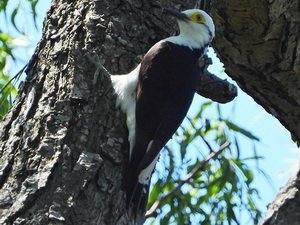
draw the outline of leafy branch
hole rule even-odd
[[[187,183],[192,179],[196,177],[197,173],[204,170],[206,164],[212,159],[216,158],[222,151],[228,147],[229,147],[230,143],[231,142],[227,141],[225,143],[221,145],[217,151],[211,153],[206,159],[199,162],[198,166],[197,166],[188,174],[186,178],[180,181],[176,187],[175,187],[156,201],[154,203],[151,208],[147,211],[145,217],[147,218],[152,217],[156,217],[157,215],[157,211],[165,200],[171,196],[176,192],[179,191],[182,186]]]
[[[17,73],[14,77],[10,78],[10,74],[9,68],[15,66],[17,59],[14,50],[18,48],[18,45],[13,41],[17,40],[10,33],[6,33],[5,29],[3,31],[3,26],[0,26],[0,122],[2,118],[6,114],[11,107],[13,103],[14,96],[18,95],[16,86],[12,82],[13,80],[17,80],[22,72]],[[17,18],[22,16],[25,18],[31,18],[34,25],[37,29],[37,24],[36,20],[37,16],[37,4],[40,0],[30,0],[20,1],[16,5],[13,0],[0,0],[0,15],[2,15],[4,19],[3,24],[5,28],[5,24],[5,23],[19,33],[26,36],[26,32],[18,28],[23,26]],[[28,7],[30,7],[30,16],[28,16]],[[23,71],[26,65],[20,70]]]
[[[260,158],[253,147],[254,156],[244,157],[244,154],[240,154],[242,150],[238,140],[241,135],[254,143],[260,140],[248,130],[241,127],[232,120],[225,118],[221,112],[220,105],[209,102],[205,102],[201,104],[199,111],[195,116],[188,118],[188,123],[184,123],[177,132],[177,140],[167,146],[163,152],[155,173],[153,177],[153,186],[149,198],[150,209],[147,213],[147,218],[153,225],[156,220],[160,225],[174,224],[199,224],[203,225],[240,224],[241,218],[245,215],[249,217],[256,225],[261,217],[261,213],[256,201],[259,201],[259,192],[254,186],[253,181],[255,172],[262,172],[259,167],[252,168],[248,162],[253,161],[257,162]],[[196,160],[195,154],[203,155],[204,161]],[[217,105],[216,115],[211,112],[211,106]],[[224,149],[221,145],[226,142],[232,143]],[[187,171],[188,175],[182,177],[183,171]],[[214,151],[214,149],[222,149],[222,151]],[[172,151],[169,149],[172,144]]]

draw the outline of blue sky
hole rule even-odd
[[[269,114],[250,97],[239,89],[238,96],[233,102],[221,106],[223,113],[233,120],[239,125],[247,129],[260,138],[261,142],[256,144],[256,152],[265,158],[260,161],[260,166],[271,178],[274,185],[273,189],[262,174],[257,174],[253,185],[260,190],[262,200],[259,203],[261,209],[265,211],[267,206],[275,197],[280,187],[286,183],[291,174],[295,173],[299,163],[299,150],[291,140],[289,132],[280,124],[276,118]],[[41,37],[41,31],[43,19],[50,4],[50,0],[43,0],[38,3],[38,15],[37,20],[38,30],[33,26],[30,15],[28,17],[29,9],[23,6],[25,14],[17,16],[17,24],[20,25],[20,29],[24,29],[29,37],[27,47],[23,47],[16,51],[17,59],[17,63],[16,67],[10,69],[10,75],[16,74],[28,61],[34,50],[37,43]],[[213,73],[224,79],[232,80],[222,72],[222,64],[216,59],[214,59],[214,65],[210,68]],[[18,33],[5,22],[4,18],[0,18],[0,29],[7,32],[13,33],[14,38],[23,36]],[[239,140],[245,155],[252,154],[253,145],[241,136]],[[201,97],[197,96],[194,101],[190,111],[191,113],[198,108],[200,103],[208,100]],[[19,1],[14,1],[12,5],[18,4]]]

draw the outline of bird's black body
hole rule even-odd
[[[147,165],[152,162],[155,157],[173,135],[182,122],[190,106],[199,80],[200,70],[198,63],[199,57],[203,54],[203,50],[192,50],[185,46],[180,46],[170,42],[162,41],[155,45],[147,54],[142,61],[139,75],[139,79],[137,87],[136,116],[136,144],[137,154],[132,157],[138,157],[140,162],[139,171],[146,168],[142,165]],[[145,153],[147,146],[151,140],[153,140],[152,149],[158,149],[155,151],[148,150],[151,155]]]
[[[192,49],[186,46],[179,45],[166,41],[161,41],[152,47],[142,60],[138,78],[136,93],[136,141],[133,149],[128,171],[130,174],[131,179],[127,179],[127,192],[132,193],[129,200],[129,203],[145,210],[147,202],[150,179],[147,184],[138,183],[138,176],[157,156],[161,150],[176,131],[184,119],[191,104],[200,75],[200,69],[198,63],[199,58],[203,55],[205,49]]]

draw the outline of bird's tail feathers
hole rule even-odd
[[[134,224],[137,225],[141,225],[144,223],[145,219],[145,214],[147,206],[149,190],[149,185],[145,184],[140,184],[142,183],[137,182],[132,192],[131,196],[128,196],[127,203],[128,210],[135,222]]]

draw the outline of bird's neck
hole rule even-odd
[[[205,33],[200,35],[194,35],[183,33],[181,33],[177,36],[173,36],[165,39],[165,41],[168,41],[179,45],[186,46],[192,49],[201,49],[207,47],[211,40],[211,39],[210,35]]]

